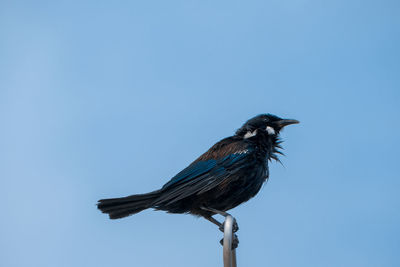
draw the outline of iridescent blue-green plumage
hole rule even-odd
[[[235,135],[224,139],[217,143],[191,164],[176,175],[160,189],[146,194],[134,195],[122,198],[104,199],[99,201],[98,207],[103,213],[108,213],[111,219],[123,218],[149,208],[166,211],[172,213],[189,213],[209,218],[213,213],[206,208],[224,211],[231,209],[255,196],[268,176],[268,160],[273,159],[278,160],[276,153],[281,153],[276,149],[280,148],[279,133],[284,126],[298,122],[294,120],[285,120],[271,114],[263,114],[249,120],[237,131]]]

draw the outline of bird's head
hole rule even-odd
[[[268,157],[278,160],[274,153],[280,153],[276,148],[282,148],[278,145],[282,142],[279,139],[279,133],[285,126],[299,123],[299,121],[292,119],[283,119],[274,115],[270,114],[262,114],[248,120],[243,126],[236,131],[236,135],[244,139],[251,141],[257,142],[264,146],[266,151],[270,152]]]
[[[279,135],[279,132],[286,126],[292,124],[296,124],[300,122],[292,119],[283,119],[274,115],[270,114],[262,114],[248,120],[241,128],[237,130],[236,135],[244,138],[245,139],[251,138],[259,136],[271,136],[271,137]]]

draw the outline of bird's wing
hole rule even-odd
[[[211,149],[190,165],[179,173],[163,186],[162,190],[166,192],[155,202],[158,203],[170,204],[191,195],[200,194],[209,190],[217,186],[233,173],[247,165],[249,155],[251,151],[246,144],[227,138],[214,145]]]

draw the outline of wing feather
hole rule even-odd
[[[165,192],[155,201],[155,205],[168,205],[192,195],[204,193],[214,188],[240,169],[248,164],[244,164],[250,155],[250,151],[245,144],[237,142],[230,143],[225,139],[215,145],[208,151],[174,177],[161,188]]]

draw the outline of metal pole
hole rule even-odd
[[[232,248],[232,243],[234,236],[233,229],[234,219],[231,215],[227,215],[225,219],[224,225],[224,229],[223,250],[223,257],[224,267],[236,267],[236,250]]]

